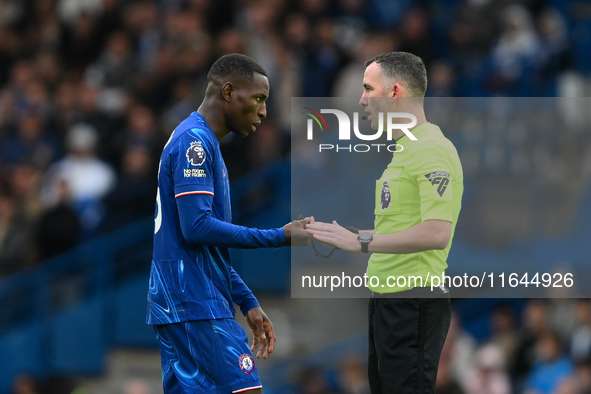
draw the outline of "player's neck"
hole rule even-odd
[[[205,100],[200,106],[197,111],[205,120],[209,126],[216,136],[217,140],[219,141],[229,133],[230,131],[225,122],[225,119],[222,113],[218,110],[219,106],[216,105]]]

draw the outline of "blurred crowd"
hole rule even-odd
[[[591,122],[591,114],[588,110],[591,101],[590,97],[533,98],[493,97],[478,99],[434,99],[427,111],[432,122],[438,124],[458,150],[463,165],[465,193],[463,197],[461,217],[456,234],[463,240],[475,244],[496,247],[529,241],[537,237],[557,239],[586,229],[590,218],[587,207],[591,207],[591,135],[588,126]]]
[[[536,394],[582,394],[591,393],[591,304],[589,299],[532,299],[526,302],[519,314],[509,304],[499,303],[490,315],[490,336],[478,344],[474,338],[463,329],[457,315],[452,317],[452,325],[443,351],[437,379],[438,394],[508,394],[513,393]]]
[[[267,119],[255,135],[245,140],[226,138],[222,146],[231,177],[235,178],[289,154],[290,98],[300,96],[359,96],[364,61],[380,53],[395,50],[414,52],[426,61],[430,79],[428,96],[455,96],[584,94],[586,67],[578,51],[573,50],[568,16],[547,4],[501,0],[396,1],[392,0],[301,0],[0,0],[0,276],[33,266],[96,235],[153,213],[159,152],[174,127],[198,106],[204,91],[207,69],[222,54],[238,52],[252,56],[268,71],[271,87]]]
[[[442,354],[437,377],[437,394],[591,394],[591,301],[587,299],[530,299],[524,305],[516,306],[515,302],[497,304],[488,316],[488,326],[483,331],[490,332],[486,337],[475,338],[464,328],[457,313],[452,314],[452,322]],[[299,380],[299,388],[293,392],[304,394],[369,394],[369,390],[363,355],[348,359],[340,365],[328,369],[314,368],[304,371]]]

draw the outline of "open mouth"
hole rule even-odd
[[[252,132],[255,132],[256,131],[256,127],[259,127],[261,124],[261,122],[257,122],[259,123],[253,123],[252,126]]]

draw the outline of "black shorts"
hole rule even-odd
[[[370,299],[369,308],[369,348],[368,371],[371,394],[422,394],[435,393],[435,385],[439,360],[449,327],[451,316],[451,308],[449,292],[439,292],[439,298],[399,298],[402,294],[395,298],[381,297],[377,296]],[[410,290],[404,294],[412,297],[414,292]]]

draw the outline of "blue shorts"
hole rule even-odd
[[[160,346],[162,369],[163,388],[165,394],[225,394],[246,392],[262,387],[245,331],[234,319],[192,321],[154,326]]]

